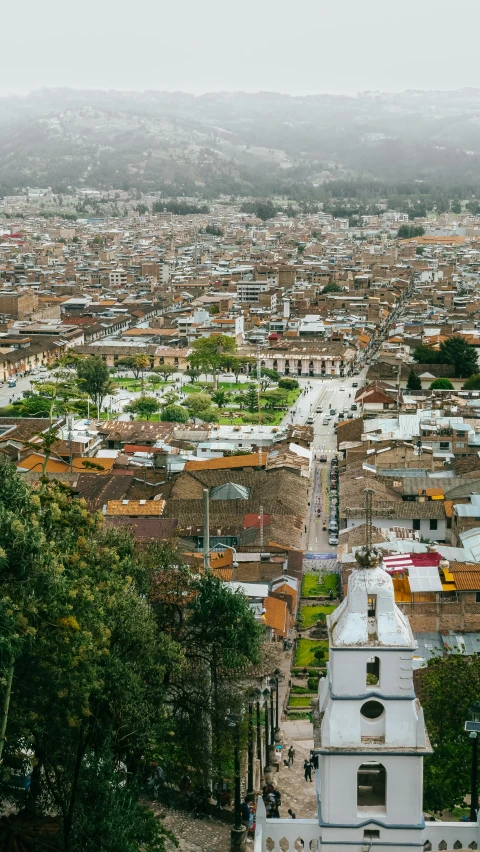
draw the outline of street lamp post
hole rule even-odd
[[[271,739],[270,746],[273,747],[275,741],[274,734],[275,729],[274,724],[274,707],[273,692],[270,688],[270,721]]]
[[[275,700],[276,708],[276,713],[275,715],[276,719],[276,723],[275,730],[279,730],[280,726],[279,705],[279,682],[284,679],[284,675],[282,674],[281,670],[277,668],[274,672],[274,676],[270,680],[270,685],[275,686],[276,692]]]
[[[261,778],[262,772],[262,758],[261,735],[260,705],[260,700],[262,693],[258,687],[256,690],[255,688],[256,706],[256,736],[257,754],[257,758],[259,762],[259,772]]]
[[[271,692],[267,689],[263,690],[263,695],[265,699],[265,711],[264,709],[265,717],[265,759],[264,766],[267,767],[269,763],[269,716],[268,699]],[[273,730],[272,732],[272,738],[273,736]]]
[[[478,800],[478,734],[480,731],[480,700],[473,703],[469,710],[472,719],[465,722],[465,730],[470,733],[470,738],[472,742],[471,787],[470,822],[477,822]]]
[[[248,795],[254,795],[254,752],[253,729],[253,704],[252,697],[250,697],[248,705],[248,769],[247,792]]]
[[[240,767],[240,723],[242,717],[238,714],[230,714],[227,718],[227,722],[234,730],[234,826],[231,832],[231,852],[243,852],[246,848],[246,827],[242,824],[241,815],[241,790]]]

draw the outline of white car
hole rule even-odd
[[[338,389],[341,391],[345,391],[345,387],[343,386],[342,386]]]

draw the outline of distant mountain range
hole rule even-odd
[[[409,91],[399,94],[365,93],[356,97],[324,95],[300,97],[271,93],[219,93],[197,96],[181,93],[152,92],[80,91],[59,89],[38,91],[26,97],[0,98],[0,191],[7,194],[23,186],[51,186],[57,191],[67,191],[68,186],[136,188],[142,191],[215,197],[221,194],[264,195],[293,189],[298,196],[309,189],[312,197],[320,197],[326,180],[380,181],[389,184],[424,181],[435,187],[465,186],[466,190],[480,187],[480,89],[465,89],[449,92],[425,92]]]

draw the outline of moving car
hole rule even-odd
[[[325,416],[323,420],[323,425],[328,425],[330,422],[330,418],[329,416]]]
[[[354,388],[358,387],[358,383],[359,382],[355,381],[353,382],[352,383],[352,387]]]
[[[308,425],[312,425],[314,424],[314,420],[313,416],[309,416],[306,421],[307,426]]]
[[[323,453],[319,457],[319,461],[323,463],[327,462],[327,455]]]

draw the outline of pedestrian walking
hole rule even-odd
[[[292,809],[288,809],[288,814],[290,815],[291,819],[296,819],[296,815],[293,811]]]
[[[305,759],[304,764],[304,771],[305,781],[309,781],[312,782],[312,765],[309,760]]]
[[[288,765],[293,765],[294,761],[295,754],[295,750],[291,744],[288,750]]]

